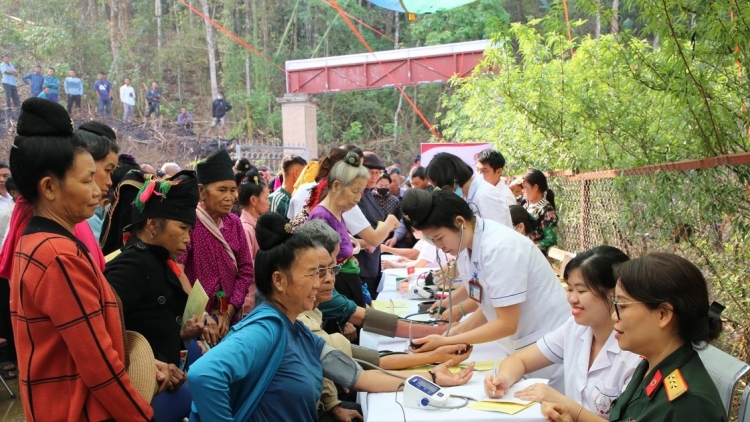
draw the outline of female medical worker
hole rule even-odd
[[[468,204],[456,194],[443,190],[432,192],[414,189],[406,192],[402,204],[405,222],[423,232],[423,236],[444,252],[455,256],[463,284],[471,299],[479,303],[482,312],[476,312],[445,336],[432,335],[413,341],[417,346],[414,352],[426,352],[448,344],[476,344],[494,341],[508,337],[510,341],[499,345],[508,354],[529,346],[564,323],[568,313],[564,290],[548,262],[531,240],[500,223],[474,216]],[[531,376],[550,379],[550,385],[561,392],[563,388],[561,365],[554,365],[535,373]]]
[[[568,301],[572,309],[572,317],[557,329],[543,337],[535,344],[512,355],[503,361],[496,376],[488,375],[485,380],[485,391],[489,397],[502,397],[510,386],[520,379],[524,374],[557,363],[563,364],[565,384],[564,395],[543,384],[535,384],[517,393],[517,397],[526,400],[562,403],[577,413],[580,421],[603,421],[609,414],[613,402],[624,390],[642,359],[633,353],[620,350],[613,328],[615,322],[610,318],[613,308],[611,300],[617,280],[614,275],[614,266],[630,259],[621,250],[610,246],[599,246],[577,255],[565,267],[563,275],[568,285]]]

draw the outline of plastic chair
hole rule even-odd
[[[744,392],[742,397],[737,420],[739,422],[750,422],[750,405],[747,400],[750,400],[750,388],[746,388]]]
[[[0,380],[9,394],[11,398],[16,398],[15,394],[6,382],[2,376],[1,374],[0,376]],[[0,338],[0,348],[8,347],[7,346],[7,340],[3,338]]]
[[[697,351],[705,367],[715,384],[718,390],[728,416],[729,415],[734,388],[739,380],[750,368],[747,363],[743,362],[713,346],[708,345],[704,350]]]

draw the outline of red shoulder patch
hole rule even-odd
[[[651,397],[662,381],[663,378],[660,370],[657,370],[653,377],[646,387],[645,388],[646,393],[648,397]]]

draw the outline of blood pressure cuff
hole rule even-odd
[[[324,377],[345,388],[353,388],[360,376],[363,370],[356,362],[341,352],[326,344],[323,347],[320,358],[322,364]]]
[[[376,366],[380,367],[380,353],[376,350],[366,348],[355,345],[351,345],[352,357],[359,360],[368,362]]]
[[[367,308],[362,328],[363,330],[374,333],[390,337],[395,337],[395,335],[399,319],[397,315],[387,313],[370,308]]]

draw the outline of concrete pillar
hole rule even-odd
[[[312,96],[308,94],[286,94],[281,98],[277,98],[277,102],[281,104],[282,112],[282,131],[283,145],[286,147],[307,147],[307,159],[317,159],[318,155],[317,128],[317,111],[318,101]],[[285,150],[285,153],[301,155],[301,150]]]

